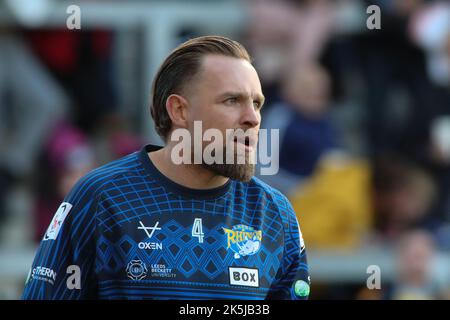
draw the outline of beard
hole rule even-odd
[[[231,178],[231,179],[246,182],[250,181],[254,174],[255,170],[255,165],[247,163],[245,164],[219,164],[215,163],[211,164],[207,164],[203,163],[202,166],[207,169],[219,175]]]
[[[222,163],[215,163],[208,164],[203,161],[202,164],[203,167],[219,175],[227,177],[231,179],[246,182],[250,181],[254,175],[255,171],[255,164],[250,161],[250,157],[251,155],[247,152],[245,152],[245,159],[244,163],[238,163],[244,161],[237,161],[238,155],[235,147],[234,154],[234,159],[233,163],[228,164],[226,160],[226,149],[224,145],[223,150],[223,159]]]

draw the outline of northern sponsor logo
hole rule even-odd
[[[52,286],[55,283],[57,274],[55,271],[49,268],[40,266],[36,266],[38,267],[33,268],[31,274],[31,279],[36,280],[44,281],[50,283]]]

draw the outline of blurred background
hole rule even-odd
[[[298,216],[307,248],[312,280],[311,299],[450,299],[450,2],[435,0],[251,0],[141,1],[85,0],[0,0],[0,299],[19,299],[37,246],[63,197],[79,178],[93,168],[137,150],[145,143],[160,144],[149,113],[150,85],[157,68],[171,49],[191,37],[210,34],[229,36],[243,43],[252,55],[261,79],[266,100],[261,128],[280,130],[280,169],[277,175],[259,177],[287,194]],[[381,29],[369,30],[367,6],[377,4],[381,10]],[[72,11],[66,11],[71,4],[81,8],[81,30],[68,30],[66,23]],[[370,283],[374,268],[380,271],[381,288],[371,289]]]

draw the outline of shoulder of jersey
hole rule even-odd
[[[258,188],[263,192],[265,193],[276,202],[278,200],[283,201],[287,199],[285,195],[282,192],[266,183],[258,178],[256,177],[252,177],[252,179],[248,182],[249,186],[250,187],[254,187]]]
[[[91,171],[81,178],[74,187],[75,190],[80,188],[85,189],[89,189],[93,192],[97,191],[100,187],[106,183],[111,182],[115,178],[138,169],[139,163],[137,152],[135,152],[101,166]]]

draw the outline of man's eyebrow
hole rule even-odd
[[[220,98],[232,97],[241,98],[248,98],[249,96],[253,96],[251,97],[256,100],[262,104],[265,100],[265,97],[261,94],[255,93],[257,94],[251,95],[250,95],[244,92],[232,91],[228,91],[230,92],[226,92],[219,95]]]

